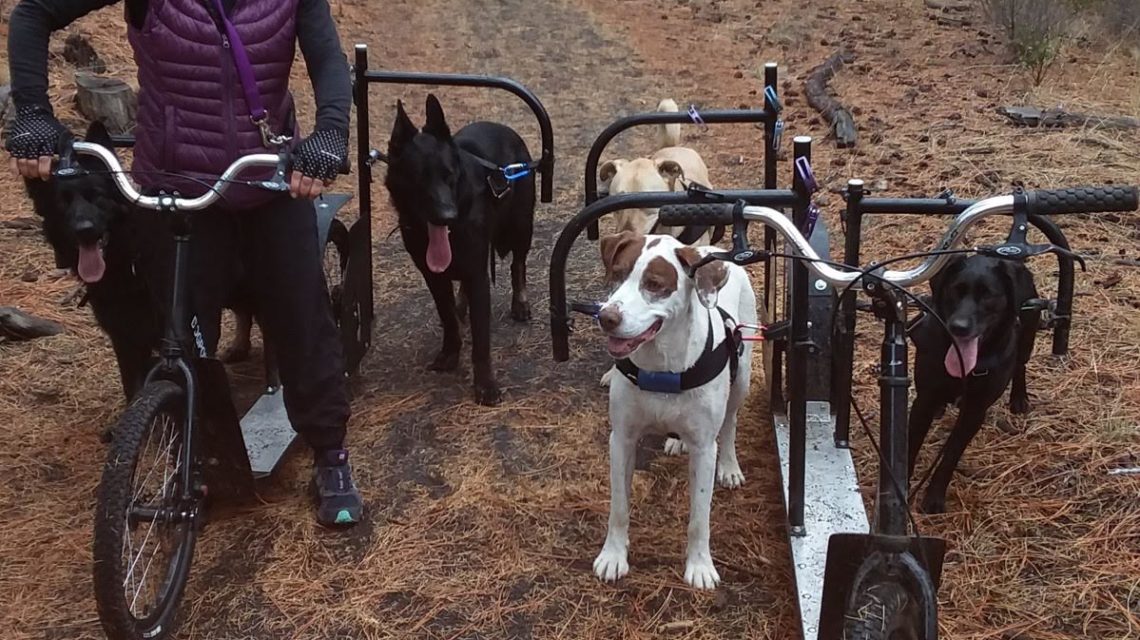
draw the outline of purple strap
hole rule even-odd
[[[265,122],[268,114],[261,100],[253,70],[245,49],[236,28],[227,16],[222,4],[222,0],[211,0],[219,15],[224,27],[228,41],[228,46],[232,51],[235,64],[245,95],[250,112],[250,117],[253,122],[259,124]]]

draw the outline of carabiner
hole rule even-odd
[[[530,167],[524,163],[514,163],[506,166],[501,169],[504,177],[509,183],[527,176],[531,171]]]

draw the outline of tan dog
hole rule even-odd
[[[691,148],[680,146],[681,124],[660,125],[659,149],[648,157],[640,157],[632,160],[618,159],[607,161],[599,168],[599,183],[611,194],[663,191],[683,191],[686,183],[693,182],[709,188],[713,187],[709,180],[707,167],[698,153]],[[627,230],[642,234],[657,233],[667,233],[677,238],[684,229],[680,227],[660,227],[655,230],[657,219],[657,209],[627,209],[615,213],[616,232]],[[671,99],[665,98],[658,105],[658,112],[679,112],[678,105]],[[710,244],[711,234],[707,232],[693,242],[693,247]]]

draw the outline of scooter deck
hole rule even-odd
[[[295,440],[297,435],[289,420],[284,406],[282,389],[279,387],[263,394],[241,419],[240,423],[251,470],[254,478],[263,478],[273,473]]]
[[[868,532],[869,525],[850,450],[837,447],[834,442],[834,427],[829,402],[807,402],[804,520],[804,535],[789,537],[804,640],[816,640],[819,627],[829,540],[834,533]],[[777,413],[773,417],[781,465],[781,470],[786,510],[788,503],[789,477],[789,423],[786,415]]]

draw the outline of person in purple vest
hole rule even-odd
[[[226,228],[237,215],[252,233],[251,257],[263,330],[276,348],[286,407],[291,422],[315,452],[314,486],[318,521],[326,525],[356,524],[362,518],[363,500],[353,481],[344,440],[350,414],[341,346],[325,287],[313,202],[346,162],[352,77],[326,0],[124,0],[128,34],[138,68],[139,95],[132,176],[143,191],[176,190],[186,198],[201,195],[205,189],[194,178],[213,180],[241,155],[291,149],[294,157],[289,196],[248,187],[231,188],[217,209],[196,214],[191,296],[210,354],[217,352],[222,301],[227,282],[219,282],[219,245],[203,246],[216,238],[210,228]],[[48,99],[47,62],[49,35],[81,17],[119,0],[21,0],[12,11],[9,29],[9,57],[12,97],[18,115],[8,128],[5,145],[13,172],[27,179],[50,179],[53,156],[67,131],[55,117]],[[314,131],[298,143],[281,141],[297,135],[289,79],[298,41],[315,91],[317,109]],[[248,55],[248,64],[235,63],[231,40]],[[165,177],[171,174],[189,176],[188,180]]]

